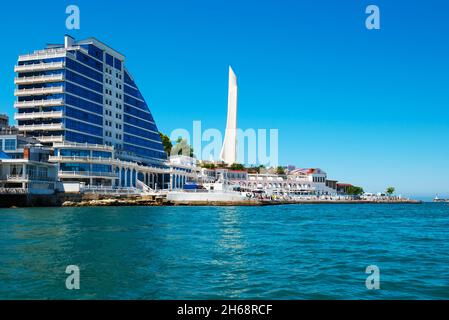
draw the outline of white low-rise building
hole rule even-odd
[[[52,194],[55,192],[57,180],[56,166],[47,162],[50,150],[41,146],[39,143],[22,145],[25,142],[29,143],[30,141],[18,135],[2,136],[3,143],[0,147],[0,194],[14,194],[18,193],[37,194]]]
[[[279,192],[284,192],[301,195],[333,195],[337,193],[336,189],[332,188],[327,182],[327,174],[320,169],[298,169],[292,171],[288,174],[274,174],[270,173],[254,174],[249,174],[247,181],[240,181],[239,184],[243,187],[251,189],[264,189],[275,190]]]

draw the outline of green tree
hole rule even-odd
[[[231,164],[229,168],[231,169],[229,170],[237,170],[241,171],[246,170],[245,166],[242,164],[235,163]]]
[[[259,173],[259,168],[252,165],[252,167],[251,165],[248,169],[248,173],[254,174]]]
[[[388,196],[392,196],[394,194],[395,190],[395,188],[393,187],[388,187],[386,191],[386,192]]]
[[[255,173],[259,174],[262,168],[265,168],[264,165],[255,166],[253,165],[247,169],[248,171],[248,173],[257,174]]]
[[[282,166],[278,166],[276,169],[276,174],[280,175],[284,175],[285,173],[285,171],[283,167]]]
[[[363,188],[356,186],[351,186],[347,188],[347,194],[350,195],[356,195],[354,196],[362,195],[364,192]]]
[[[186,139],[179,137],[176,142],[176,144],[172,147],[170,155],[181,155],[193,157],[194,156],[194,152],[193,147],[188,144]]]
[[[170,141],[169,137],[161,132],[159,132],[160,137],[164,148],[164,150],[168,156],[171,154],[171,150],[173,146],[171,141]]]
[[[202,168],[211,169],[215,169],[216,167],[214,163],[202,163],[201,166]]]

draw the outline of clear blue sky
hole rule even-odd
[[[2,40],[0,71],[0,108],[13,116],[13,68],[18,55],[44,47],[46,43],[61,43],[65,32],[65,9],[68,4],[77,4],[81,10],[81,30],[68,32],[78,39],[93,36],[112,46],[127,57],[127,65],[148,101],[161,131],[168,132],[176,128],[191,128],[193,120],[202,120],[203,127],[224,129],[227,97],[227,67],[231,63],[239,78],[239,128],[278,128],[280,137],[280,163],[307,167],[319,167],[327,171],[331,178],[363,186],[366,191],[383,191],[387,185],[394,185],[399,193],[420,196],[449,195],[449,43],[448,2],[443,0],[401,1],[382,0],[362,1],[273,1],[249,0],[143,1],[42,1],[2,2],[0,13]],[[381,8],[381,31],[370,31],[365,28],[365,7],[374,3]]]

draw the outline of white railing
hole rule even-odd
[[[51,70],[62,69],[64,66],[64,62],[52,62],[50,63],[43,63],[24,65],[19,65],[14,67],[14,71],[17,72],[28,72],[46,70]]]
[[[49,106],[59,106],[64,104],[64,103],[63,99],[50,99],[48,100],[35,100],[27,101],[15,102],[14,105],[15,108],[31,107],[40,106],[44,106],[42,107]]]
[[[44,130],[62,130],[64,129],[64,125],[61,123],[57,123],[59,124],[38,124],[26,125],[22,125],[18,126],[19,131],[25,131]]]
[[[58,143],[53,146],[56,148],[82,148],[91,149],[102,150],[113,151],[114,148],[111,146],[95,144],[82,143],[68,142],[61,142],[63,143]]]
[[[66,52],[65,48],[55,48],[53,49],[49,49],[39,50],[29,54],[21,55],[19,57],[19,61],[27,61],[37,59],[53,58],[60,57],[64,57],[64,56]]]
[[[111,158],[98,157],[80,156],[49,156],[49,162],[79,162],[100,163],[115,164],[119,163],[119,161],[115,159]]]
[[[42,136],[34,137],[38,140],[42,142],[59,142],[63,141],[63,136],[61,135],[56,136],[50,135],[52,136]]]
[[[86,193],[107,194],[131,194],[136,195],[141,194],[141,190],[138,189],[133,187],[118,187],[96,186],[87,186],[82,188],[81,187],[80,192]]]
[[[56,94],[65,92],[63,86],[58,86],[54,87],[41,88],[23,89],[19,89],[14,91],[15,96],[23,96],[35,95],[52,94]]]
[[[138,179],[136,179],[136,186],[140,189],[145,193],[153,193],[156,192],[147,185]]]
[[[62,111],[53,111],[49,112],[42,112],[22,113],[17,113],[14,115],[14,119],[19,120],[27,119],[46,118],[61,118],[63,114]]]
[[[0,194],[25,194],[27,193],[27,189],[21,188],[0,188]]]
[[[68,176],[75,177],[79,176],[86,177],[108,177],[115,178],[118,176],[114,173],[110,172],[100,172],[80,171],[59,171],[58,174],[60,176]]]
[[[55,179],[46,175],[42,175],[40,174],[36,175],[22,174],[17,174],[15,175],[7,175],[7,180],[10,181],[43,181],[48,182],[46,181],[51,181],[55,180]]]
[[[26,84],[35,83],[52,82],[56,82],[65,80],[63,74],[58,74],[54,75],[45,75],[41,76],[21,77],[17,77],[14,79],[14,83],[17,84]]]
[[[26,175],[20,174],[11,175],[13,174],[9,175],[7,175],[7,180],[10,181],[19,181],[28,180],[29,178],[29,176],[25,174]]]

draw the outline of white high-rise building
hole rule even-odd
[[[236,163],[237,155],[237,90],[237,78],[234,72],[229,65],[229,74],[228,97],[228,105],[227,122],[224,140],[220,156],[221,160],[227,164],[231,164]]]

